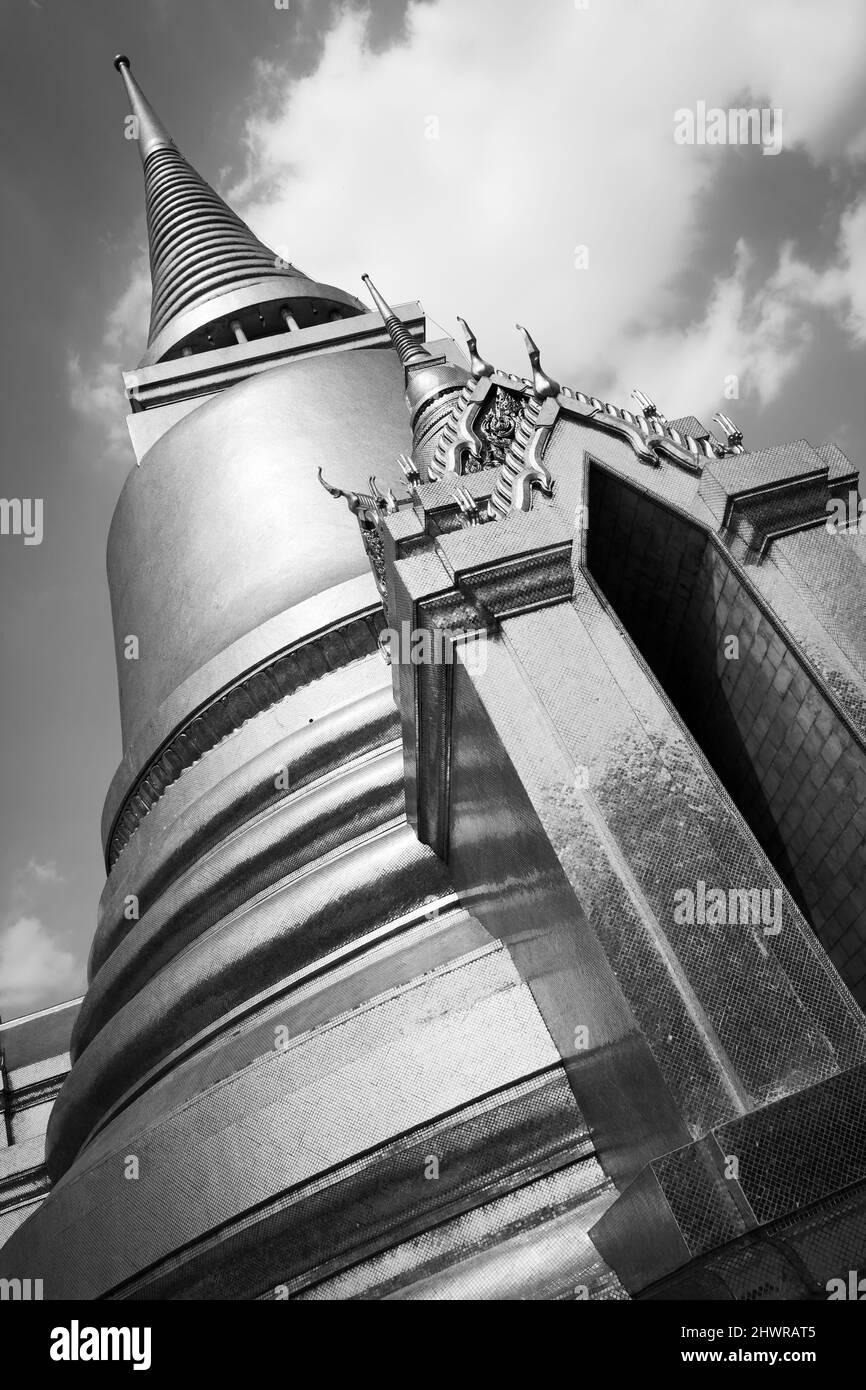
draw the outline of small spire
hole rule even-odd
[[[140,154],[143,164],[153,151],[159,148],[174,148],[174,141],[156,115],[137,83],[131,72],[130,59],[124,54],[118,54],[114,60],[114,66],[123,78],[128,94],[131,112],[138,122],[137,140]]]
[[[524,339],[533,373],[533,385],[535,393],[538,397],[557,397],[560,393],[561,389],[559,384],[543,372],[540,360],[540,350],[526,328],[517,323],[516,327]]]
[[[432,360],[429,353],[415,341],[373,284],[366,272],[361,277],[368,289],[389,333],[390,338],[404,368],[408,372],[410,367],[427,363]]]
[[[429,478],[429,467],[440,434],[450,419],[456,402],[470,377],[466,369],[447,360],[444,356],[435,357],[415,341],[365,273],[362,278],[369,291],[389,333],[390,339],[404,369],[405,395],[412,432],[412,458],[416,470],[422,478]]]
[[[458,316],[457,320],[460,325],[465,337],[470,356],[470,370],[473,376],[481,378],[492,376],[494,372],[494,368],[478,355],[476,337],[465,320]]]

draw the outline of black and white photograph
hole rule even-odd
[[[850,0],[0,0],[0,265],[3,270],[0,483],[0,1335],[30,1375],[208,1373],[257,1371],[302,1324],[291,1310],[227,1308],[221,1334],[194,1303],[557,1301],[632,1374],[717,1364],[809,1365],[826,1379],[859,1350],[857,1317],[826,1305],[866,1299],[866,2]]]

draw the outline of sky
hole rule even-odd
[[[0,534],[0,1013],[6,1020],[80,993],[104,875],[98,832],[103,798],[122,753],[104,552],[110,518],[132,459],[119,372],[135,366],[146,342],[149,293],[140,159],[124,136],[126,108],[113,54],[127,52],[138,80],[184,154],[274,250],[315,278],[364,296],[359,276],[367,270],[393,304],[420,298],[432,324],[457,335],[457,314],[471,322],[483,355],[505,370],[526,371],[516,320],[540,342],[545,369],[564,383],[626,406],[638,386],[670,417],[726,411],[754,449],[795,438],[834,439],[859,466],[866,460],[866,3],[850,0],[429,0],[0,0],[0,264],[2,279],[0,498],[42,500],[42,543]],[[720,124],[698,114],[741,107],[766,110],[766,144],[719,142]]]

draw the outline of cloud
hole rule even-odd
[[[662,403],[670,417],[686,413],[711,414],[727,399],[754,397],[764,404],[774,400],[811,343],[813,335],[796,297],[785,292],[782,269],[754,289],[748,283],[755,263],[744,241],[735,247],[735,263],[731,274],[717,279],[701,319],[684,328],[677,325],[635,331],[619,346],[610,394],[615,401],[625,401],[637,384]]]
[[[0,1015],[7,1019],[31,1012],[46,1000],[74,995],[80,984],[80,966],[73,955],[59,947],[39,918],[24,916],[10,923],[0,931]]]
[[[100,460],[130,448],[125,419],[129,409],[122,382],[122,370],[130,367],[140,354],[142,334],[148,320],[150,299],[150,282],[147,258],[142,252],[133,266],[128,283],[107,316],[106,327],[97,351],[83,363],[79,354],[70,352],[67,358],[67,382],[69,405],[101,442]]]
[[[83,985],[83,966],[73,953],[63,948],[45,922],[45,895],[67,882],[55,862],[32,858],[10,880],[5,908],[0,917],[0,1015],[7,1020],[77,994]]]
[[[831,310],[857,345],[866,345],[866,196],[859,203],[846,209],[841,218],[836,263],[822,271],[818,271],[796,258],[790,245],[784,247],[776,279],[783,292],[804,305]]]
[[[26,866],[25,877],[30,878],[39,883],[62,883],[66,881],[64,877],[59,871],[54,861],[41,862],[31,858]]]
[[[636,372],[667,358],[659,377],[677,398],[663,403],[674,412],[720,405],[720,382],[739,365],[757,399],[770,401],[810,346],[811,336],[780,264],[759,287],[748,245],[731,246],[731,271],[716,281],[700,321],[688,324],[677,288],[684,266],[702,261],[698,216],[734,158],[761,158],[760,151],[678,146],[673,140],[674,112],[702,101],[724,107],[752,104],[782,108],[785,148],[829,169],[851,159],[866,139],[866,99],[859,56],[866,44],[866,6],[834,0],[820,11],[779,0],[711,6],[678,0],[622,0],[580,8],[565,3],[527,9],[513,0],[442,1],[409,9],[407,42],[376,54],[364,42],[364,16],[344,11],[328,34],[317,71],[295,80],[269,61],[261,110],[247,123],[248,168],[233,190],[255,231],[309,273],[358,292],[359,274],[368,269],[393,303],[417,297],[448,327],[460,312],[473,324],[485,355],[508,369],[524,369],[513,321],[529,322],[553,374],[590,392],[608,378],[628,395]],[[849,329],[861,321],[863,289],[848,317]],[[576,268],[580,245],[588,250],[588,269]],[[849,238],[859,247],[860,223],[850,223]]]
[[[408,4],[400,41],[384,48],[370,42],[370,8],[335,6],[315,70],[297,78],[271,56],[256,61],[251,79],[257,102],[246,126],[246,168],[225,194],[269,245],[312,276],[360,293],[359,274],[368,269],[392,303],[421,297],[433,321],[455,332],[458,313],[474,326],[483,354],[507,370],[526,370],[514,320],[526,322],[541,344],[547,369],[569,384],[625,402],[634,385],[652,391],[670,414],[722,406],[721,383],[733,372],[758,405],[776,398],[814,339],[806,311],[829,311],[861,345],[866,321],[866,219],[851,207],[839,223],[839,260],[828,271],[812,271],[781,245],[761,284],[752,247],[736,236],[697,320],[681,289],[684,269],[711,270],[702,220],[737,158],[787,168],[795,181],[808,159],[832,180],[866,154],[866,93],[860,56],[866,47],[866,7],[858,0],[826,0],[822,8],[780,0],[732,0],[723,6],[687,0],[589,0],[585,9],[566,0],[528,8],[517,0],[440,1]],[[118,446],[125,438],[117,363],[139,338],[147,313],[147,270],[142,258],[109,321],[102,350],[90,364],[70,358],[70,389],[75,408]],[[759,149],[677,145],[674,113],[699,103],[726,108],[753,104],[781,109],[785,154],[764,160]],[[321,13],[301,7],[298,43],[322,25]]]
[[[102,437],[106,451],[120,448],[127,437],[124,420],[126,409],[120,366],[113,362],[97,362],[85,370],[77,353],[70,353],[67,360],[67,379],[70,405],[81,418]]]

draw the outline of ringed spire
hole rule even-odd
[[[378,311],[382,317],[394,347],[406,372],[410,367],[427,363],[432,360],[431,354],[410,335],[403,324],[372,282],[369,275],[365,273],[361,278],[368,289]]]
[[[132,72],[129,58],[121,53],[113,60],[126,88],[143,166],[153,301],[147,347],[141,366],[366,312],[360,301],[339,288],[317,282],[263,243],[187,161],[145,97]]]
[[[412,462],[419,475],[426,480],[430,477],[430,467],[438,440],[451,419],[455,407],[472,380],[470,372],[450,361],[444,356],[436,356],[414,339],[370,279],[365,273],[362,278],[383,320],[394,348],[404,369],[406,402],[412,431]]]
[[[388,331],[393,346],[404,368],[406,400],[414,430],[420,416],[433,402],[462,389],[469,379],[469,372],[439,356],[434,356],[411,336],[392,308],[376,288],[368,275],[361,276]]]

